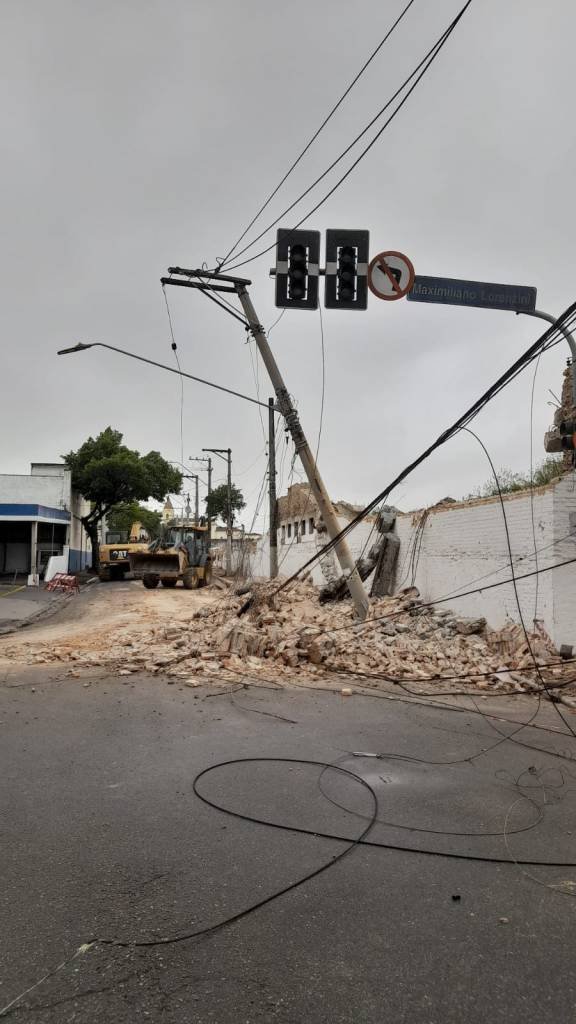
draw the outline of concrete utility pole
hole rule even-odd
[[[195,525],[197,526],[199,522],[199,478],[197,474],[192,476],[193,481],[194,479],[195,485]]]
[[[279,409],[285,419],[315,498],[325,523],[329,537],[334,541],[340,533],[340,527],[331,502],[299,420],[297,412],[293,405],[263,328],[259,322],[253,305],[244,282],[237,281],[235,286],[238,297],[242,306],[251,332],[254,338],[275,390]],[[334,542],[334,547],[353,602],[357,616],[363,621],[366,617],[369,605],[369,599],[357,569],[351,552],[346,541],[342,538]]]
[[[232,524],[233,516],[231,503],[232,499],[231,458],[231,449],[217,449],[203,448],[203,452],[210,452],[227,461],[227,528],[226,555],[226,563],[225,567],[226,575],[230,576],[232,573]]]
[[[340,537],[340,527],[329,497],[279,369],[268,343],[264,329],[259,322],[247,290],[250,280],[239,278],[213,271],[169,267],[170,276],[161,278],[161,284],[198,289],[205,294],[223,292],[235,293],[243,308],[245,319],[218,301],[214,295],[209,296],[227,312],[249,329],[255,340],[274,387],[279,411],[284,417],[326,526],[330,538],[334,543],[334,548],[354,604],[356,615],[363,621],[366,617],[369,605],[369,599],[357,569],[351,552],[345,539]]]
[[[274,420],[275,410],[275,399],[270,397],[269,402],[269,517],[269,549],[270,577],[275,579],[278,575],[278,553],[276,477],[275,446],[275,424]]]
[[[210,496],[212,489],[212,460],[210,456],[206,457],[189,457],[189,461],[202,462],[207,463],[207,489],[208,497]],[[211,518],[207,515],[208,529],[208,537],[210,542],[211,536]]]

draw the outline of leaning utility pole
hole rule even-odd
[[[275,424],[274,420],[275,410],[275,399],[270,397],[269,402],[269,526],[269,549],[270,577],[275,579],[278,575],[278,539],[276,481],[275,442]]]
[[[236,289],[252,334],[255,340],[274,387],[280,411],[284,416],[313,493],[325,523],[330,540],[335,542],[334,547],[358,617],[363,620],[367,615],[369,600],[348,545],[343,538],[336,540],[341,531],[336,515],[301,425],[299,418],[268,342],[264,329],[259,322],[245,283],[238,283]]]
[[[330,540],[334,542],[334,548],[354,604],[356,615],[363,621],[366,617],[369,605],[369,600],[346,540],[340,536],[340,527],[328,494],[299,420],[298,414],[293,404],[267,339],[264,329],[260,323],[247,290],[250,281],[212,271],[169,268],[169,275],[179,275],[179,280],[172,276],[161,279],[163,285],[198,288],[206,294],[219,291],[236,293],[243,308],[248,329],[254,338],[275,390],[278,409],[284,417],[327,529]],[[238,318],[238,314],[233,313],[234,318]]]
[[[232,574],[232,524],[233,520],[232,505],[231,457],[231,449],[218,449],[202,448],[203,451],[215,454],[227,461],[227,526],[226,559],[225,569],[227,577]],[[211,483],[211,474],[208,479]]]

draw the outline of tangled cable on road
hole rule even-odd
[[[493,837],[501,835],[505,842],[508,855],[504,857],[440,850],[401,843],[379,842],[368,838],[374,826],[380,822],[378,796],[370,781],[340,764],[299,758],[275,757],[251,758],[236,758],[209,766],[198,773],[192,783],[194,795],[210,808],[242,821],[282,831],[346,844],[345,848],[315,869],[235,913],[212,924],[153,939],[125,939],[103,936],[96,936],[84,942],[67,958],[0,1009],[0,1017],[5,1017],[15,1009],[22,999],[94,947],[121,948],[152,948],[178,944],[214,934],[246,917],[322,874],[359,847],[416,854],[422,856],[472,862],[514,866],[522,870],[531,867],[550,867],[575,868],[576,862],[517,858],[509,850],[508,836],[534,828],[542,818],[543,811],[532,797],[522,791],[527,788],[540,788],[546,804],[546,789],[559,787],[544,783],[544,776],[552,769],[527,768],[512,782],[521,794],[506,814],[503,833],[492,833]],[[276,821],[239,811],[216,800],[202,790],[200,783],[218,770],[256,764],[260,765],[281,764],[306,766],[320,769],[318,785],[321,790],[321,779],[329,770],[352,780],[369,796],[372,810],[364,816],[340,804],[341,808],[368,822],[357,837]],[[528,801],[539,813],[536,819],[523,828],[509,829],[508,822],[515,807],[522,800]],[[382,820],[382,825],[437,835],[486,838],[491,834],[455,832],[402,826]],[[525,872],[530,878],[557,894],[574,895],[559,885],[546,883],[530,872]],[[536,780],[537,787],[523,785],[519,781],[527,774]],[[480,751],[465,760],[480,756],[486,751]],[[560,772],[561,786],[566,781]],[[394,755],[380,754],[381,759]],[[367,756],[350,752],[350,756]],[[422,763],[429,763],[422,759],[413,759]],[[554,757],[555,751],[546,751]]]

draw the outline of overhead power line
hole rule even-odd
[[[327,116],[315,132],[265,201],[219,265],[223,267],[228,261],[248,232],[256,222],[309,150],[354,87],[408,12],[415,0],[410,0],[356,75],[332,108]]]
[[[380,110],[373,119],[322,175],[265,229],[241,250],[236,254],[236,258],[242,255],[254,245],[306,196],[344,157],[400,95],[411,80],[415,79],[405,95],[375,135],[347,170],[321,200],[299,220],[292,230],[296,230],[332,196],[369,152],[402,108],[444,46],[473,0],[468,0],[456,17],[400,87]],[[226,266],[227,272],[235,270],[256,259],[275,248],[276,241],[256,254],[230,267]],[[221,264],[221,270],[225,264]]]
[[[543,333],[473,404],[470,408],[449,427],[440,434],[438,438],[407,466],[346,525],[335,538],[324,545],[301,567],[278,587],[276,593],[284,589],[302,573],[306,571],[337,544],[339,540],[345,537],[374,510],[376,506],[387,499],[392,491],[431,456],[435,451],[471,422],[485,406],[533,361],[543,352],[557,344],[563,338],[558,330],[559,326],[567,327],[576,317],[576,302],[573,302],[551,327],[547,328]]]

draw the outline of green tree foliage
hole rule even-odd
[[[160,535],[161,516],[159,512],[151,510],[137,502],[128,502],[114,506],[106,517],[109,530],[113,532],[128,533],[135,522],[140,522],[152,540]]]
[[[72,470],[72,486],[91,503],[91,511],[81,519],[92,544],[94,570],[98,568],[99,560],[97,528],[100,521],[114,506],[127,503],[145,501],[151,498],[162,501],[168,493],[178,493],[181,487],[182,478],[181,473],[164,460],[158,452],[152,451],[143,456],[122,444],[123,434],[108,427],[95,438],[89,437],[78,450],[63,456],[66,465]]]
[[[214,519],[220,518],[225,523],[227,522],[228,512],[228,491],[226,483],[212,490],[209,496],[204,499],[206,503],[206,513],[209,519]],[[231,521],[234,522],[235,512],[244,508],[246,504],[242,493],[235,485],[231,485]]]
[[[532,481],[529,474],[516,473],[508,468],[503,468],[497,471],[498,480],[501,493],[511,493],[541,486],[562,475],[563,471],[563,457],[548,456],[534,469]],[[493,496],[498,494],[498,487],[493,476],[466,496],[465,500]]]

